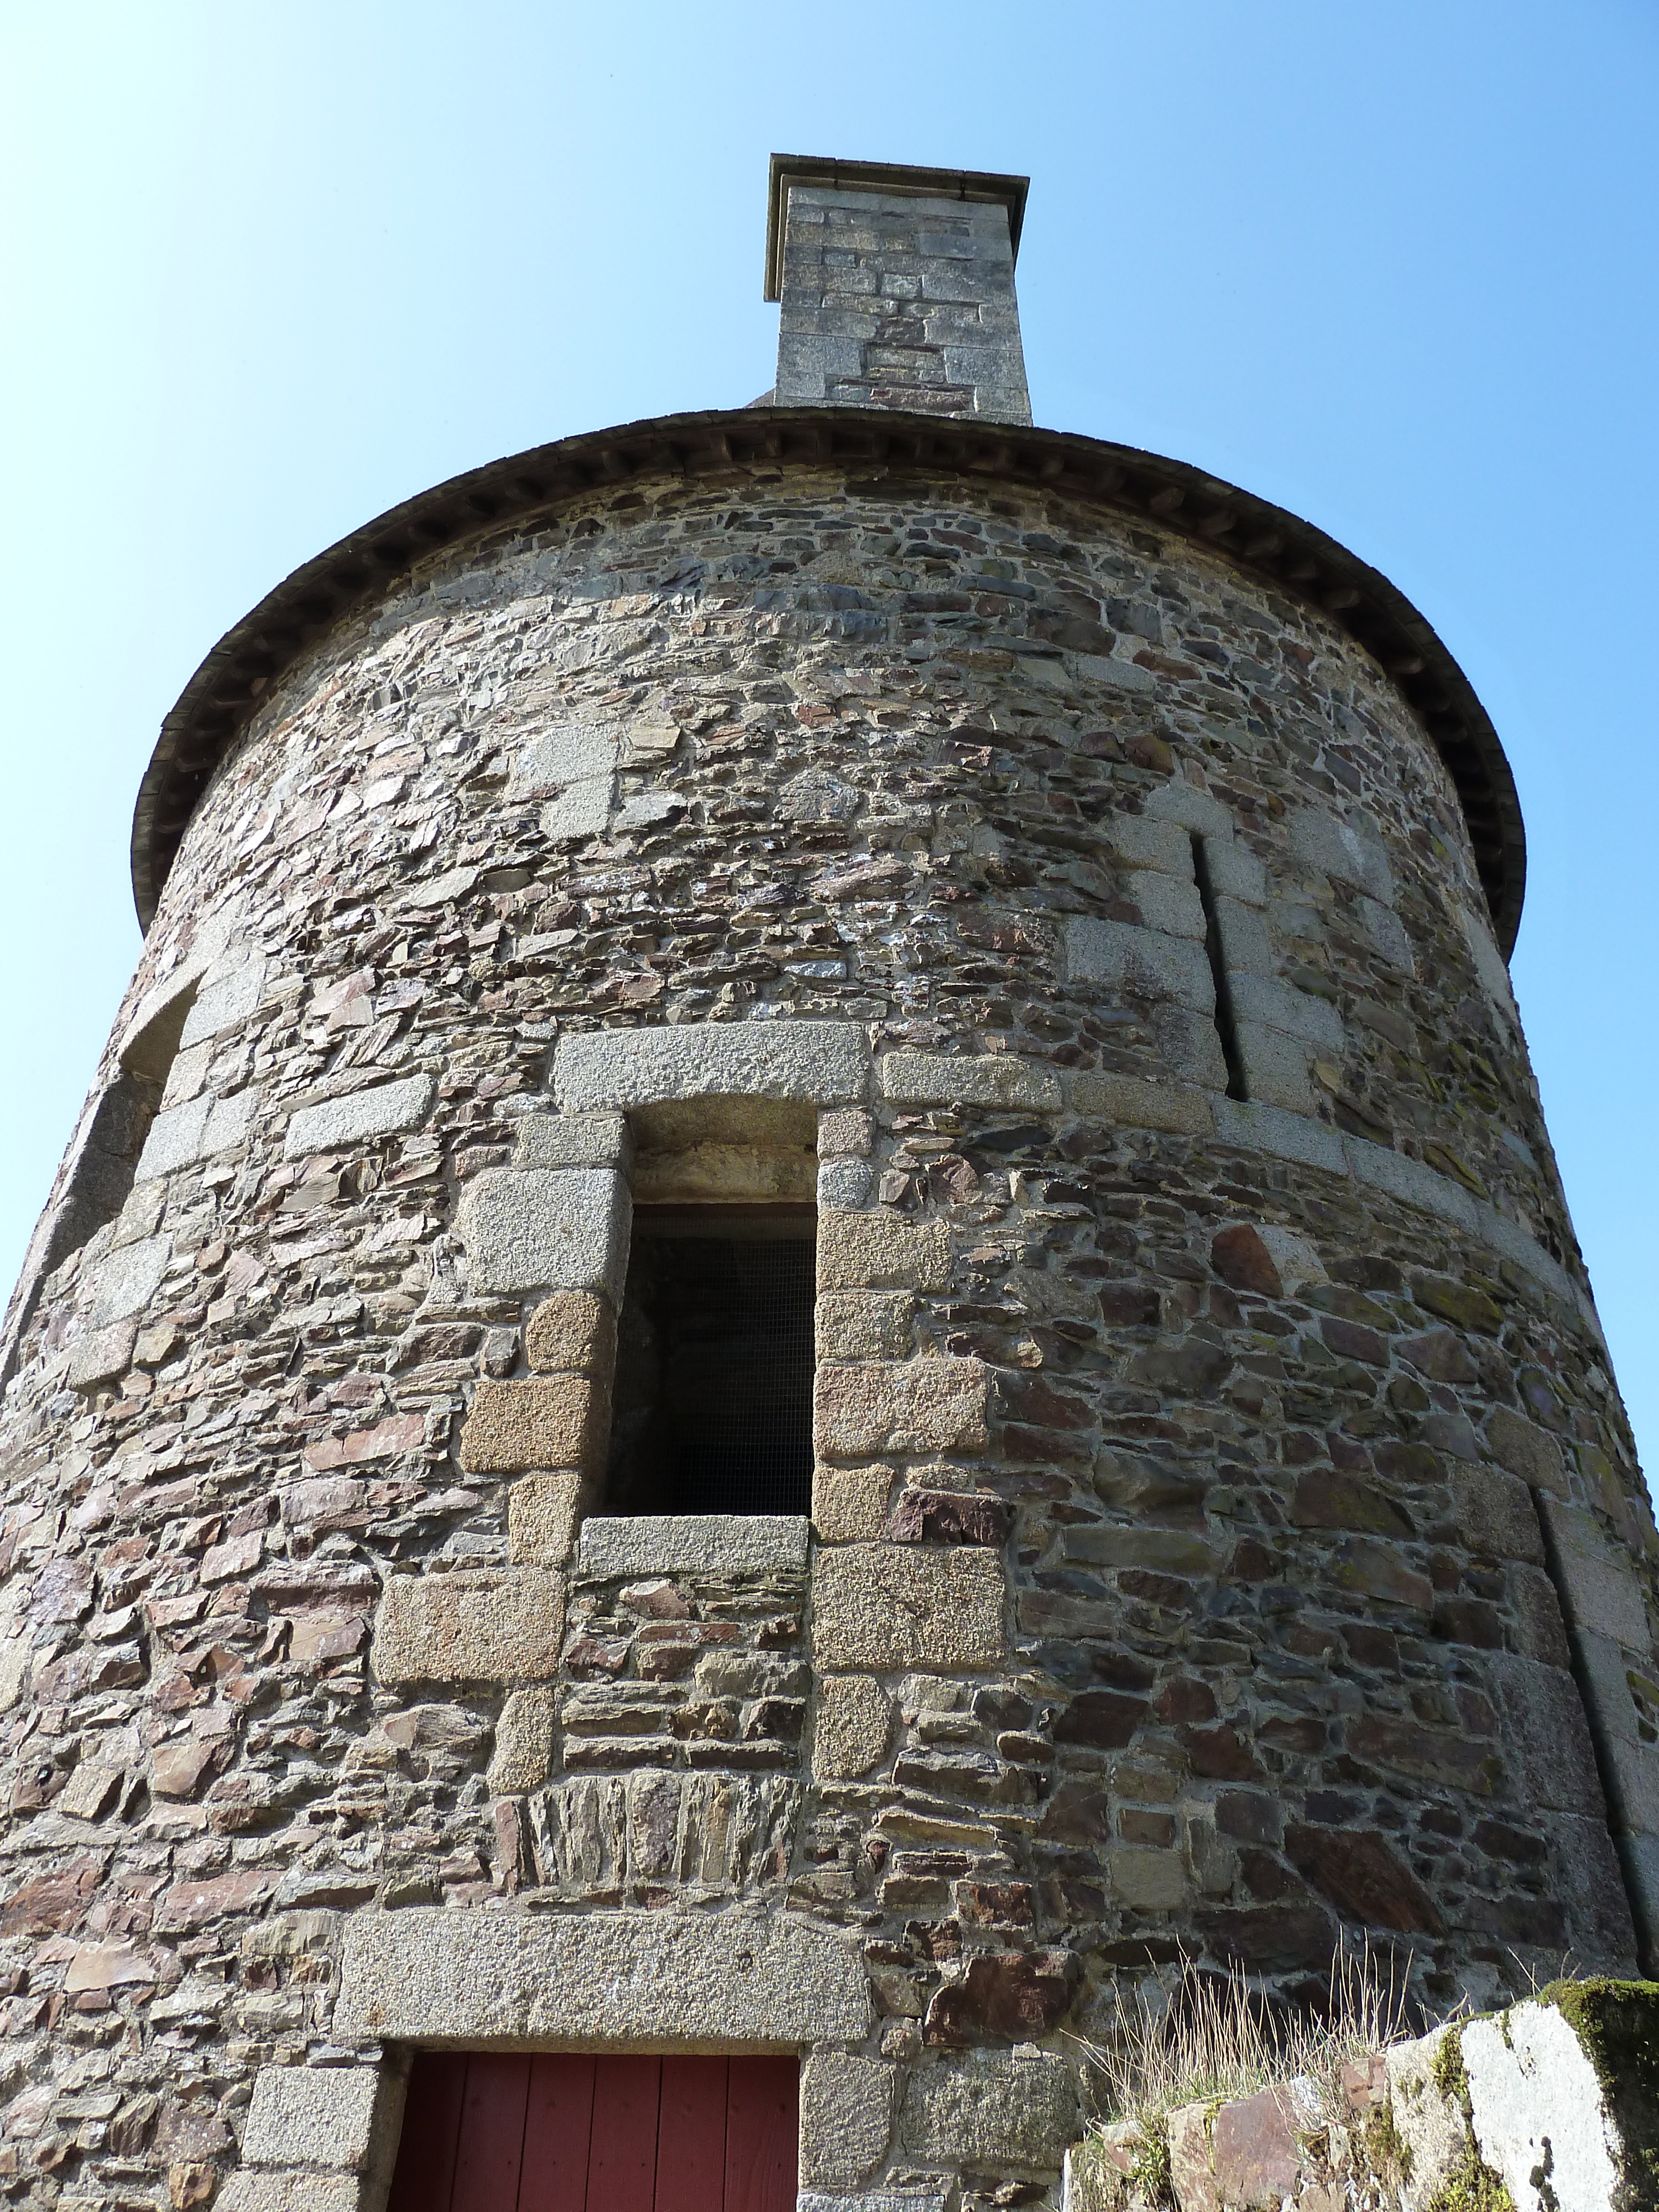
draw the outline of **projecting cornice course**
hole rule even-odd
[[[166,720],[139,792],[131,836],[132,880],[140,922],[148,930],[193,810],[214,773],[270,690],[309,647],[434,554],[530,525],[568,501],[635,481],[729,473],[734,467],[887,469],[899,480],[960,476],[1009,482],[1148,519],[1312,605],[1362,645],[1390,675],[1436,746],[1458,791],[1498,939],[1507,957],[1517,933],[1525,884],[1525,837],[1512,775],[1493,726],[1466,677],[1425,618],[1386,579],[1308,522],[1183,463],[1079,435],[883,411],[818,408],[721,410],[665,417],[566,439],[469,471],[401,503],[295,571],[225,635],[199,666]]]

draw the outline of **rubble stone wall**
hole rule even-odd
[[[1079,2122],[1075,2037],[1109,2033],[1117,1977],[1193,1952],[1307,1993],[1345,1925],[1410,1951],[1421,2002],[1488,2001],[1560,1960],[1627,1971],[1655,1929],[1658,1695],[1648,1615],[1656,1538],[1449,776],[1383,672],[1322,616],[1181,538],[997,482],[799,467],[614,490],[417,571],[283,680],[206,795],[174,868],[98,1085],[141,1065],[166,1086],[120,1208],[65,1257],[61,1223],[86,1200],[70,1152],[13,1306],[0,1465],[0,1741],[4,1751],[0,2190],[66,2207],[207,2202],[245,2206],[376,2201],[410,2043],[605,2041],[802,2050],[804,2187],[1014,2203],[1051,2188]],[[632,1197],[680,1176],[792,1177],[811,1138],[819,1209],[817,1465],[811,1522],[631,1523],[605,1511],[601,1470]]]

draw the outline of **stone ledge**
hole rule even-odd
[[[1265,1101],[1238,1102],[1216,1092],[1155,1084],[1137,1079],[1079,1070],[1066,1078],[1071,1111],[1124,1126],[1200,1136],[1214,1133],[1220,1141],[1358,1181],[1432,1214],[1472,1236],[1528,1273],[1541,1288],[1575,1309],[1600,1340],[1600,1322],[1589,1297],[1532,1237],[1451,1178],[1387,1146],[1345,1135],[1304,1113]]]
[[[884,1055],[877,1063],[878,1086],[883,1097],[894,1104],[1020,1108],[1042,1113],[1056,1113],[1061,1106],[1061,1080],[1053,1070],[1012,1055],[998,1054],[948,1055],[897,1050]]]
[[[808,1566],[810,1522],[805,1516],[641,1516],[590,1517],[583,1522],[578,1541],[575,1572],[584,1579],[601,1580],[681,1573],[724,1577],[805,1577]]]
[[[869,1983],[855,1942],[780,1913],[629,1911],[533,1917],[507,1911],[413,1908],[353,1916],[345,1929],[333,2036],[501,2048],[588,2045],[627,2048],[793,2050],[821,2041],[860,2041],[871,2029]]]
[[[820,1105],[846,1104],[864,1097],[871,1059],[866,1032],[856,1024],[793,1019],[695,1024],[577,1033],[560,1040],[554,1060],[554,1089],[561,1108],[567,1112],[617,1110],[683,1098],[726,1096],[795,1099]]]
[[[1183,1134],[1206,1135],[1213,1132],[1214,1120],[1210,1093],[1200,1090],[1152,1083],[1129,1077],[1086,1071],[1071,1074],[1067,1079],[1068,1105],[1074,1115],[1113,1124]]]

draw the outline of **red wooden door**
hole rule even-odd
[[[419,2052],[415,2058],[388,2212],[794,2212],[797,2181],[798,2068],[793,2058],[618,2055]]]

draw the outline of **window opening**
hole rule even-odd
[[[1211,874],[1206,839],[1195,833],[1191,837],[1194,877],[1206,925],[1205,946],[1212,975],[1215,997],[1214,1022],[1227,1071],[1226,1096],[1244,1102],[1249,1097],[1243,1060],[1238,1036],[1230,978],[1225,963],[1217,902]]]
[[[806,1205],[635,1206],[617,1361],[606,1509],[613,1514],[805,1515],[811,1509],[816,1208]]]
[[[0,1388],[13,1376],[46,1278],[119,1215],[132,1189],[136,1169],[157,1115],[197,990],[193,982],[166,1004],[126,1046],[116,1074],[84,1120],[59,1199],[38,1231],[30,1267],[14,1295],[10,1328],[0,1367]]]

